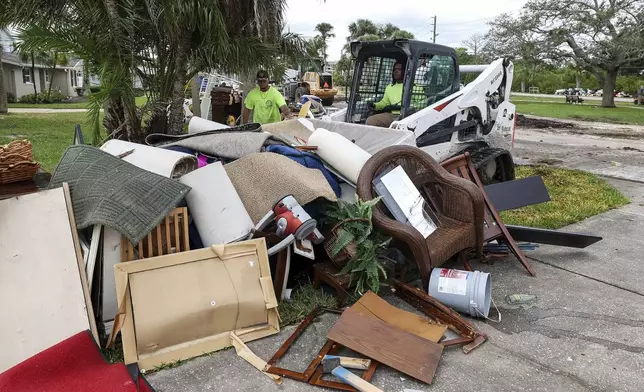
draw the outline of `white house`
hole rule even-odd
[[[6,91],[12,94],[18,99],[24,95],[34,93],[34,84],[38,93],[49,90],[50,83],[53,90],[59,91],[65,96],[77,96],[76,88],[82,86],[82,75],[72,67],[64,66],[58,66],[52,76],[47,66],[40,64],[35,64],[34,70],[31,69],[31,63],[22,61],[19,56],[12,52],[14,48],[14,41],[9,33],[5,29],[0,29],[0,42],[3,51],[1,65],[3,68],[3,80]]]

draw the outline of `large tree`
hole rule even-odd
[[[298,51],[304,50],[299,36],[282,33],[285,0],[273,0],[249,2],[240,0],[47,0],[4,0],[0,10],[0,25],[9,22],[24,27],[27,45],[65,52],[72,52],[87,60],[98,73],[104,90],[90,96],[96,135],[101,107],[106,106],[104,124],[111,135],[123,134],[129,140],[140,140],[150,131],[178,134],[183,132],[183,97],[188,81],[199,71],[244,72],[257,67],[269,67]],[[140,80],[148,96],[148,105],[142,111],[135,106],[133,82]]]
[[[616,80],[620,69],[642,63],[644,59],[644,34],[641,27],[644,22],[644,2],[640,0],[529,0],[524,7],[520,16],[506,22],[517,27],[509,31],[526,31],[533,35],[530,40],[537,52],[546,54],[549,59],[560,64],[570,60],[594,76],[603,87],[602,107],[615,107],[613,93],[616,86]],[[505,39],[512,39],[512,35],[505,35]]]
[[[480,54],[481,50],[485,44],[485,39],[484,35],[480,34],[473,34],[467,39],[462,42],[465,48],[469,50],[475,58]]]
[[[333,31],[334,27],[331,24],[324,22],[315,25],[315,31],[319,32],[319,36],[322,44],[321,46],[322,52],[322,57],[326,65],[327,59],[328,39],[336,37]]]

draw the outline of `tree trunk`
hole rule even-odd
[[[195,75],[191,80],[191,91],[193,106],[193,110],[192,108],[193,115],[198,117],[202,117],[201,112],[200,92],[199,94],[200,87],[198,86],[197,79],[198,75]]]
[[[48,89],[47,97],[50,98],[51,96],[51,92],[53,84],[53,78],[55,73],[57,62],[57,57],[58,53],[54,51],[53,64],[53,65],[50,72],[50,78]],[[46,81],[46,77],[45,75],[45,79]]]
[[[36,98],[38,93],[37,90],[35,74],[35,57],[33,53],[31,55],[31,77],[34,90],[34,93],[37,104],[38,103]]]
[[[184,96],[184,91],[187,80],[187,60],[189,47],[191,43],[191,34],[185,30],[180,36],[176,53],[175,62],[175,70],[176,74],[172,92],[172,97],[169,111],[168,128],[168,133],[176,135],[183,134],[184,114],[183,108]]]
[[[8,113],[8,109],[7,94],[4,84],[3,70],[2,61],[3,48],[0,44],[0,114],[4,114]]]
[[[577,73],[575,74],[576,82],[576,88],[581,88],[581,79],[579,73]]]
[[[83,60],[83,94],[84,96],[88,96],[91,94],[89,74],[89,70],[88,59],[86,58],[84,59]]]
[[[524,93],[525,93],[526,89],[526,83],[523,79],[521,82],[521,92]]]
[[[603,88],[602,102],[601,107],[615,107],[614,98],[614,93],[618,72],[618,68],[611,68],[606,71],[606,75],[604,79]]]

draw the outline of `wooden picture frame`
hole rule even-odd
[[[125,364],[137,363],[141,369],[151,369],[160,365],[187,359],[231,346],[230,332],[234,332],[244,343],[275,334],[279,332],[279,318],[264,238],[246,241],[122,263],[115,265],[115,274],[118,309],[110,339],[111,344],[120,330],[122,337]]]

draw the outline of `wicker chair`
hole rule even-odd
[[[357,185],[357,195],[364,200],[370,200],[377,197],[372,182],[384,170],[401,166],[418,189],[426,203],[425,209],[437,223],[438,228],[425,239],[416,229],[409,225],[394,220],[382,201],[374,208],[373,215],[374,225],[409,248],[402,250],[415,260],[419,268],[424,287],[428,287],[431,268],[439,266],[457,253],[470,249],[475,250],[479,258],[482,258],[484,203],[483,195],[473,183],[449,173],[427,154],[418,148],[407,146],[394,146],[382,150],[369,159],[361,170]]]

